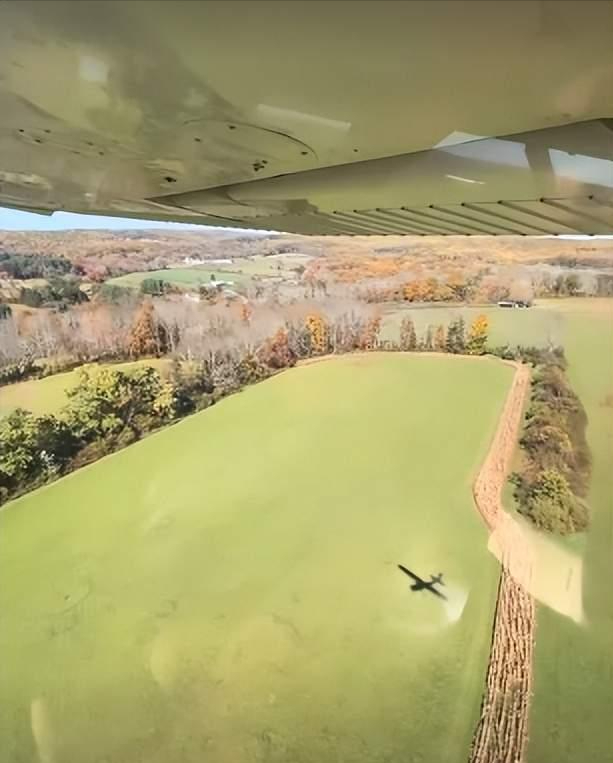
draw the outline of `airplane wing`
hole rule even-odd
[[[607,0],[462,2],[402,2],[381,0],[279,3],[275,0],[192,1],[6,0],[0,4],[0,204],[48,214],[57,210],[314,234],[502,234],[613,233],[613,4]]]
[[[398,568],[408,576],[413,579],[413,582],[423,584],[425,587],[425,581],[418,576],[413,573],[406,567],[398,563]]]

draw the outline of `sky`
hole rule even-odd
[[[49,215],[43,215],[4,208],[0,208],[0,230],[27,231],[54,231],[72,229],[102,229],[106,230],[147,229],[156,229],[179,230],[202,229],[211,226],[206,226],[120,218],[59,212]]]
[[[101,230],[155,229],[178,230],[190,230],[201,229],[219,230],[218,227],[164,222],[58,212],[51,215],[42,215],[0,207],[0,230],[25,231],[54,231],[76,229]],[[560,235],[558,236],[540,236],[536,238],[553,238],[581,240],[594,238],[603,239],[613,239],[613,235]],[[242,233],[270,233],[273,231],[254,231],[247,229],[233,229],[228,228],[224,230],[235,230]]]

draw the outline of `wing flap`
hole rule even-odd
[[[203,214],[216,215],[257,228],[306,234],[515,235],[582,234],[613,234],[613,134],[606,119],[438,148],[427,151],[293,174],[209,190],[160,197],[155,201]]]

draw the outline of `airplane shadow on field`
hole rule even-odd
[[[438,575],[431,575],[429,581],[425,580],[414,573],[402,564],[397,564],[398,568],[413,581],[410,590],[416,592],[424,590],[443,600],[447,601],[447,596],[435,587],[437,585],[445,585],[443,581],[443,573],[439,573]]]

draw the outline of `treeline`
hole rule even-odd
[[[64,276],[74,272],[73,264],[64,257],[35,254],[21,254],[0,252],[0,272],[4,272],[8,277],[22,280],[40,278],[48,278],[54,276]]]
[[[149,297],[160,297],[171,294],[181,294],[183,290],[178,285],[165,280],[162,278],[155,278],[151,277],[142,279],[139,290],[140,294]],[[199,297],[203,299],[210,299],[218,294],[222,288],[222,283],[217,283],[215,276],[212,274],[207,284],[200,284],[198,291]]]
[[[405,351],[439,352],[455,354],[481,355],[487,353],[489,322],[486,315],[477,315],[468,328],[462,316],[451,321],[447,324],[428,325],[422,335],[418,336],[412,317],[404,317],[400,324],[399,341],[385,341],[380,344],[381,349]]]
[[[572,297],[585,295],[582,286],[582,280],[578,274],[571,273],[569,274],[560,274],[554,277],[549,274],[542,274],[535,286],[535,296],[540,297]]]
[[[324,354],[331,351],[340,352],[375,349],[380,323],[378,319],[365,321],[357,315],[345,314],[332,323],[319,315],[309,314],[304,321],[287,323],[255,349],[244,344],[240,349],[210,348],[202,358],[182,363],[175,361],[167,381],[152,367],[143,367],[129,373],[111,367],[85,366],[79,372],[78,385],[68,392],[68,402],[58,415],[37,416],[20,408],[0,420],[0,503],[10,499],[132,443],[153,430],[213,404],[223,397],[295,364],[298,359]],[[159,338],[150,332],[158,330],[148,307],[134,326],[130,340],[134,355],[155,350]]]
[[[9,306],[0,316],[0,385],[68,370],[85,363],[168,356],[189,360],[206,356],[211,349],[228,348],[235,352],[262,346],[277,328],[287,332],[291,351],[297,360],[314,352],[321,354],[367,349],[484,354],[487,345],[488,323],[486,316],[479,315],[468,328],[461,317],[446,325],[430,326],[419,337],[411,317],[405,317],[400,326],[399,339],[381,339],[381,318],[375,309],[353,302],[325,301],[312,306],[289,306],[284,315],[278,307],[274,311],[256,310],[246,301],[228,308],[202,303],[198,305],[123,301],[116,306],[87,305],[87,310],[32,316],[28,339],[21,337]]]
[[[495,302],[505,299],[514,298],[519,294],[528,302],[531,298],[609,296],[613,296],[613,274],[598,273],[588,282],[577,273],[558,274],[542,273],[519,286],[508,278],[508,283],[501,283],[484,269],[465,278],[438,276],[384,284],[375,282],[362,287],[358,291],[361,298],[370,303],[397,302],[425,303],[423,302]]]
[[[526,265],[489,262],[481,256],[459,268],[457,258],[442,257],[425,259],[415,250],[410,255],[354,256],[317,258],[307,265],[304,281],[311,275],[328,280],[331,292],[341,284],[354,284],[353,293],[368,303],[403,302],[419,303],[444,302],[494,303],[507,299],[518,299],[530,302],[533,298],[609,296],[613,295],[613,273],[607,271],[609,264],[608,259],[595,262],[593,271],[582,271],[573,267],[573,259],[569,260],[562,272],[548,261]]]
[[[603,297],[609,297],[613,296],[613,274],[607,274],[601,273],[596,275],[596,287],[594,296]]]
[[[520,469],[511,476],[520,512],[540,528],[564,535],[585,530],[590,523],[589,511],[584,499],[587,493],[591,469],[591,457],[585,434],[587,417],[581,402],[571,388],[565,373],[566,363],[563,352],[559,349],[540,357],[533,376],[530,405],[526,413],[524,427],[520,442],[522,456]]]
[[[103,456],[136,440],[146,432],[172,419],[172,391],[153,368],[145,367],[128,374],[111,368],[85,366],[79,373],[79,382],[75,388],[67,392],[68,402],[58,415],[38,416],[19,408],[0,421],[0,502],[29,490]]]
[[[137,299],[140,297],[163,297],[168,295],[181,294],[183,290],[175,284],[158,277],[149,277],[143,279],[140,284],[138,290],[126,285],[117,284],[109,282],[94,285],[93,294],[96,300],[111,303],[117,303],[130,297]]]
[[[80,287],[80,281],[75,278],[62,278],[55,276],[49,278],[47,284],[37,287],[22,287],[15,302],[34,308],[45,307],[52,307],[56,309],[63,310],[72,305],[77,305],[88,301],[88,296]]]
[[[62,312],[13,313],[8,306],[0,322],[0,384],[14,382],[35,375],[43,375],[90,362],[129,360],[149,356],[170,356],[185,360],[205,357],[212,349],[227,348],[237,352],[259,347],[279,328],[290,325],[292,338],[298,336],[303,346],[306,342],[303,333],[295,328],[304,323],[307,315],[321,315],[323,330],[322,351],[338,352],[349,346],[354,349],[375,343],[380,323],[373,309],[355,301],[328,300],[317,304],[294,304],[285,306],[261,304],[254,307],[246,301],[237,300],[230,304],[199,302],[138,300],[138,296],[130,291],[116,303],[93,302]],[[305,352],[298,347],[294,350],[299,358]]]
[[[176,287],[167,281],[160,278],[152,278],[144,278],[140,285],[140,293],[149,296],[162,296],[168,293],[175,292],[177,291]]]
[[[549,264],[562,267],[582,269],[589,268],[597,269],[602,268],[613,268],[613,253],[609,252],[608,256],[572,255],[560,255],[549,260]],[[580,248],[578,252],[582,251]]]
[[[10,363],[6,365],[0,366],[0,386],[14,383],[31,378],[42,376],[41,369],[37,365],[32,358],[23,358],[13,363]]]
[[[42,358],[30,348],[17,348],[18,356],[5,355],[7,348],[0,347],[0,386],[30,379],[43,377],[70,370],[86,362],[132,360],[142,357],[160,357],[168,353],[176,343],[178,329],[174,326],[168,326],[162,323],[156,318],[153,305],[149,300],[141,304],[130,325],[125,326],[121,341],[113,349],[101,348],[91,356],[84,358],[78,351],[57,353],[58,347],[51,341],[48,346],[51,350],[47,356]],[[10,306],[0,304],[0,343],[5,339],[15,338],[14,326],[10,321],[12,313]],[[171,338],[176,340],[173,346]]]
[[[365,314],[349,310],[329,316],[313,312],[301,317],[287,320],[272,335],[255,344],[247,338],[236,342],[220,328],[215,341],[202,346],[200,357],[182,361],[175,359],[167,380],[149,366],[131,372],[105,367],[86,365],[79,372],[78,385],[68,392],[68,402],[58,415],[36,416],[20,408],[0,421],[0,501],[4,501],[82,466],[138,440],[148,432],[216,403],[219,399],[294,365],[298,360],[333,353],[376,350],[382,348],[408,351],[430,347],[428,336],[432,335],[432,351],[484,353],[487,339],[487,321],[483,315],[477,318],[466,333],[462,318],[440,327],[418,340],[411,319],[402,322],[400,342],[390,345],[380,341],[381,318],[375,313]],[[127,339],[126,350],[131,358],[161,356],[167,353],[173,331],[155,319],[152,303],[146,303],[141,306]],[[246,325],[251,317],[248,310],[242,310],[242,320]]]
[[[415,278],[405,282],[382,285],[375,284],[364,287],[359,290],[360,295],[366,302],[375,303],[394,301],[419,302],[462,302],[471,301],[475,298],[479,282],[479,276],[475,275],[464,279],[453,278],[445,279],[430,277],[422,279]]]
[[[221,312],[212,311],[207,327],[182,327],[175,312],[161,320],[150,301],[139,307],[123,345],[122,358],[174,356],[168,379],[147,366],[130,373],[109,367],[84,366],[63,410],[56,416],[38,416],[19,409],[0,421],[0,502],[9,499],[138,440],[148,432],[216,403],[220,399],[309,357],[373,350],[414,351],[480,355],[486,352],[535,366],[531,400],[520,444],[523,456],[521,466],[512,478],[520,511],[540,528],[564,534],[584,530],[590,519],[584,500],[590,476],[590,456],[585,437],[586,416],[565,375],[566,362],[561,348],[509,347],[488,348],[488,324],[486,316],[477,316],[468,328],[460,316],[446,325],[430,326],[419,336],[410,316],[402,320],[398,341],[381,340],[381,317],[376,313],[351,309],[318,311],[287,317],[272,333],[262,334],[251,323],[253,317],[248,304],[241,307],[239,324],[226,322]],[[24,362],[17,373],[33,373],[32,365]],[[3,373],[11,375],[11,367],[5,367]]]

